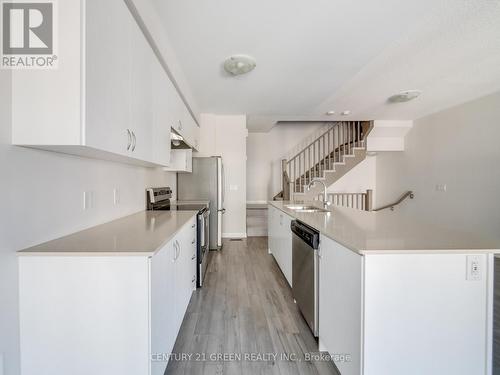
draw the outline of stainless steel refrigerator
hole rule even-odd
[[[177,200],[210,200],[210,250],[219,250],[222,246],[222,218],[225,211],[224,206],[224,171],[221,157],[193,157],[192,173],[177,173]]]

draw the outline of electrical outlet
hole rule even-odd
[[[83,210],[88,210],[93,208],[94,206],[94,192],[92,191],[84,191],[83,196]]]
[[[446,192],[447,190],[447,185],[445,184],[437,184],[436,187],[436,191],[441,192]]]
[[[481,280],[482,273],[481,264],[481,258],[482,257],[478,256],[469,255],[468,257],[467,255],[467,272],[466,279],[470,281],[476,281]]]
[[[114,188],[116,189],[113,189],[113,201],[114,205],[118,205],[120,202],[120,193],[118,188]]]

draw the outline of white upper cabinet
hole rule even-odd
[[[103,2],[87,1],[86,12],[86,35],[85,57],[86,79],[84,83],[85,103],[85,139],[81,141],[88,146],[126,156],[131,154],[133,136],[131,131],[132,123],[130,113],[132,102],[131,59],[132,51],[131,36],[135,22],[126,5],[121,1],[109,1]],[[101,32],[105,27],[107,32]]]
[[[13,71],[13,115],[12,144],[27,146],[90,157],[148,166],[168,166],[170,162],[170,130],[182,124],[180,134],[185,136],[187,143],[194,147],[198,140],[199,129],[141,29],[123,0],[66,0],[59,3],[58,46],[58,68],[53,70],[27,70]]]
[[[172,103],[169,100],[169,94],[174,90],[172,84],[166,75],[162,74],[164,71],[158,60],[154,60],[152,69],[154,78],[153,81],[153,119],[152,148],[153,152],[152,157],[154,162],[165,166],[170,165],[171,137],[170,139],[172,121],[170,108],[167,104]]]
[[[153,63],[158,60],[138,25],[134,21],[130,37],[130,41],[132,49],[131,57],[131,90],[130,94],[132,102],[130,107],[131,125],[131,129],[133,136],[133,140],[132,151],[134,156],[142,160],[152,160],[152,139],[153,117],[153,80],[161,77],[153,77]],[[157,74],[162,72],[155,71]]]

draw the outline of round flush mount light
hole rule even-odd
[[[327,111],[326,114],[326,115],[331,116],[335,114],[335,111],[333,110],[329,110],[331,111]]]
[[[421,90],[405,90],[389,97],[388,101],[392,103],[400,103],[407,102],[416,98],[421,94]]]
[[[224,63],[224,67],[225,71],[233,75],[240,75],[245,74],[251,71],[256,67],[256,63],[255,59],[249,56],[245,55],[233,55],[226,59]]]
[[[346,111],[342,111],[341,114],[342,116],[346,116],[350,115],[351,111],[349,110],[344,110]]]

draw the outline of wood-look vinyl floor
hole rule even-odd
[[[337,373],[331,361],[307,358],[309,353],[318,355],[318,345],[293,301],[291,290],[274,259],[267,251],[267,237],[251,237],[241,241],[224,241],[223,251],[210,253],[209,265],[204,287],[194,292],[173,351],[175,356],[170,361],[166,371],[166,375],[225,374],[233,375],[256,374],[273,374],[278,375],[299,374],[328,375]]]

